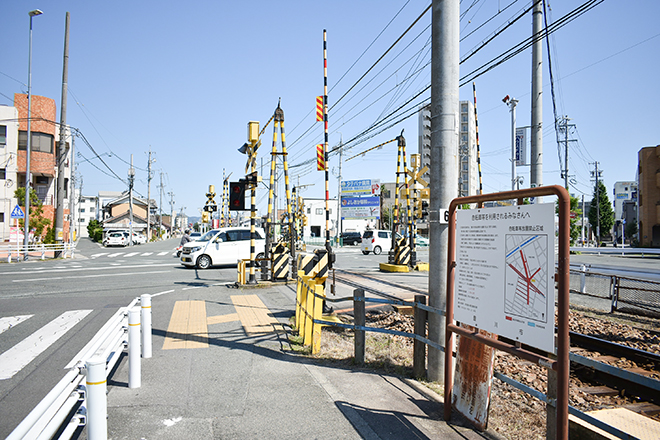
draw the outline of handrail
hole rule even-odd
[[[62,253],[61,258],[73,258],[76,247],[76,242],[64,242],[62,243],[49,244],[43,243],[33,243],[26,246],[23,244],[11,245],[13,244],[6,244],[0,245],[0,259],[6,259],[8,263],[15,261],[20,261],[27,256],[36,257],[45,260],[47,252],[53,252],[53,258],[56,257],[58,252]]]

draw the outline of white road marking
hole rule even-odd
[[[12,272],[4,273],[0,274],[0,277],[31,275],[49,273],[80,272],[82,269],[70,268],[68,269],[59,269],[57,270],[53,269],[36,271],[32,271],[29,273],[24,272],[20,273]],[[135,268],[158,267],[171,267],[173,263],[151,263],[149,264],[123,265],[123,268]],[[90,271],[97,271],[113,269],[107,266],[101,267],[84,267],[82,270],[89,272]],[[108,263],[108,265],[121,265],[118,263]]]
[[[118,252],[120,253],[109,254],[108,256],[109,258],[113,258],[123,254],[123,252]]]
[[[16,325],[28,319],[34,315],[17,315],[19,316],[4,317],[0,318],[0,334],[7,330]]]
[[[125,254],[124,257],[131,257],[138,254],[140,252],[130,252],[132,253]]]
[[[148,256],[153,254],[153,252],[144,252],[146,253],[142,253],[141,256]]]
[[[89,257],[93,258],[98,258],[96,257],[107,255],[107,253],[97,253],[99,254],[94,254]]]
[[[27,365],[74,326],[88,315],[93,310],[77,310],[65,312],[49,323],[5,352],[0,357],[0,380],[11,378],[24,367]]]
[[[170,253],[170,251],[163,251],[165,252],[161,252],[156,255],[161,256],[162,256],[166,255]]]
[[[106,277],[110,276],[112,277],[128,275],[142,275],[147,274],[166,273],[169,271],[149,271],[145,272],[138,272],[116,273],[99,274],[82,276],[58,277],[36,278],[20,280],[11,280],[16,283],[22,282],[28,282],[50,280],[80,279],[87,278],[91,278]]]
[[[151,295],[152,298],[155,297],[165,294],[170,293],[175,291],[173,290],[169,290],[167,291],[161,292],[154,294]]]

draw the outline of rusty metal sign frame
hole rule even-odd
[[[569,316],[570,232],[570,197],[565,188],[557,185],[465,197],[453,199],[449,207],[448,254],[445,342],[445,347],[454,347],[454,334],[469,338],[557,372],[556,427],[556,438],[568,438],[569,365],[569,351],[570,345],[568,320]],[[454,322],[454,283],[456,263],[456,209],[463,204],[477,203],[479,207],[483,207],[483,202],[517,199],[517,204],[522,206],[524,198],[557,195],[559,209],[558,266],[555,280],[558,286],[557,327],[557,359],[552,359],[490,337],[480,334],[478,329],[474,331],[458,326]],[[452,356],[445,356],[445,373],[444,420],[451,420],[453,383]],[[445,352],[451,353],[450,349]]]

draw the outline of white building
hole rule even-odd
[[[305,212],[307,219],[307,225],[303,227],[303,235],[304,239],[313,238],[317,238],[325,239],[325,233],[326,222],[325,211],[325,199],[318,199],[306,198],[303,200]],[[333,239],[336,233],[337,219],[337,199],[330,199],[328,202],[329,206],[330,228],[330,235]],[[348,230],[345,221],[344,222],[344,230]]]
[[[11,219],[11,212],[17,204],[17,200],[14,196],[14,193],[17,188],[17,174],[18,170],[17,161],[18,131],[18,110],[14,107],[0,105],[0,242],[10,241],[10,228],[15,225],[16,221]]]
[[[458,196],[478,195],[479,187],[479,172],[477,160],[476,126],[474,110],[474,104],[470,101],[460,101],[459,106],[459,153]],[[421,167],[430,166],[431,154],[431,119],[430,104],[420,109],[419,115],[418,144],[418,151],[421,156]],[[430,185],[430,170],[421,176]]]
[[[123,192],[111,191],[99,191],[96,202],[95,213],[95,220],[102,221],[111,215],[106,212],[104,219],[104,209],[108,203],[122,196]]]
[[[623,209],[625,201],[632,201],[637,202],[638,187],[637,182],[631,181],[624,181],[620,182],[615,182],[614,187],[614,201],[615,221],[620,222],[623,218],[624,209]]]
[[[82,195],[78,197],[76,205],[76,216],[75,220],[78,226],[77,233],[77,237],[89,237],[87,227],[90,221],[97,219],[97,212],[98,196],[88,196]]]

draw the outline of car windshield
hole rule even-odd
[[[217,230],[211,230],[206,233],[201,237],[197,239],[196,240],[196,241],[201,242],[207,242],[211,240],[219,231]]]
[[[372,238],[373,236],[373,231],[365,231],[363,237],[364,238]]]

